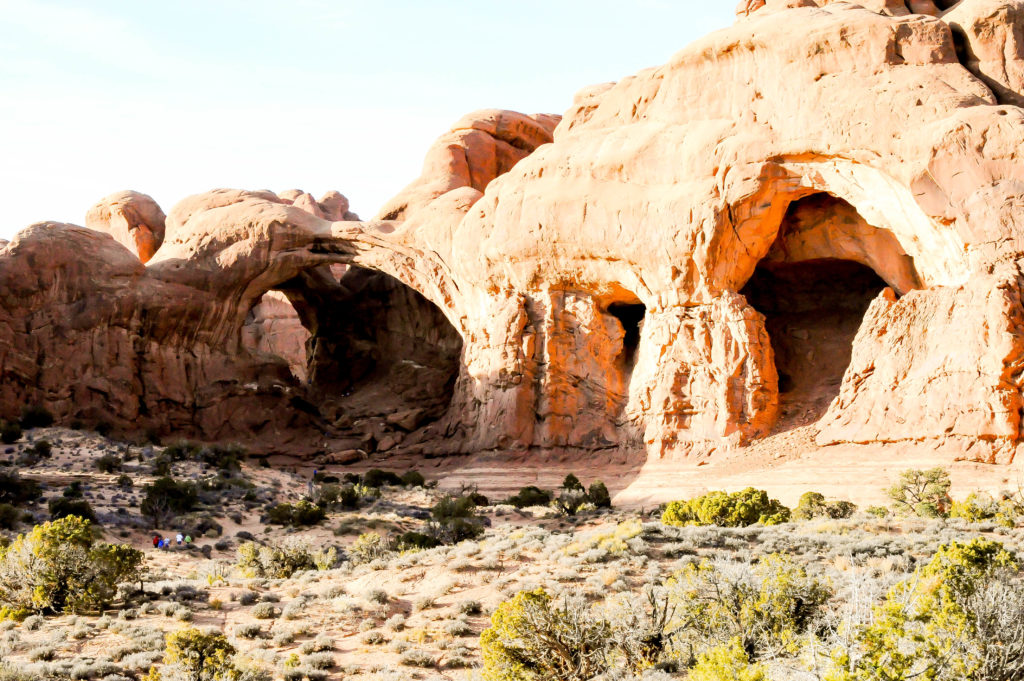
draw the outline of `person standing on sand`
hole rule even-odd
[[[160,542],[162,538],[159,534],[154,534],[153,538],[152,539],[153,547],[155,548],[159,548]]]
[[[190,535],[186,535],[184,541],[186,545],[187,546],[191,545],[192,541],[193,541]]]
[[[176,536],[176,541],[178,546],[181,546],[183,542],[184,537],[182,533],[178,532]]]

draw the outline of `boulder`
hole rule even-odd
[[[134,191],[123,191],[107,196],[87,211],[84,223],[88,228],[110,234],[116,240],[135,254],[143,264],[150,260],[163,242],[165,230],[165,215],[158,205],[150,196]]]

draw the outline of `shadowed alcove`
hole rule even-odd
[[[779,432],[817,422],[837,395],[851,358],[853,341],[872,300],[889,285],[899,293],[921,286],[914,265],[891,232],[869,225],[849,203],[827,194],[816,194],[791,203],[772,246],[741,291],[750,305],[765,316],[766,328],[771,341],[778,378],[779,414],[774,431]]]
[[[265,293],[249,317],[277,312],[277,318],[262,321],[263,343],[259,350],[277,355],[294,367],[295,338],[302,337],[302,369],[292,369],[293,376],[306,384],[323,416],[343,429],[365,432],[367,420],[385,420],[408,431],[442,417],[450,404],[460,364],[462,338],[438,307],[413,289],[387,274],[353,266],[336,265],[311,269]],[[286,329],[281,299],[293,305],[292,329]],[[242,339],[247,338],[248,323]]]

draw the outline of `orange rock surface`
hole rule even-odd
[[[982,462],[1011,462],[1022,439],[1024,189],[1021,0],[899,1],[753,0],[741,3],[736,24],[687,46],[661,66],[579,92],[564,117],[486,110],[463,117],[429,149],[422,174],[368,221],[355,220],[341,194],[220,190],[186,198],[168,213],[163,243],[151,257],[103,212],[92,224],[140,255],[134,259],[114,240],[68,225],[33,225],[0,251],[2,373],[0,407],[11,413],[25,403],[44,402],[62,419],[102,416],[122,429],[190,430],[201,437],[292,443],[335,452],[586,452],[595,465],[614,452],[635,452],[655,464],[722,451],[731,457],[799,429],[802,447],[923,446]],[[261,346],[250,332],[269,291],[285,310],[301,343]]]

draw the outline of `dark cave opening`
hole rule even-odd
[[[629,372],[635,366],[637,351],[639,346],[642,323],[646,314],[646,306],[641,303],[631,303],[617,302],[608,305],[608,313],[615,317],[622,326],[624,334],[622,346],[618,359],[623,369]]]
[[[870,303],[887,285],[871,268],[851,260],[820,259],[789,263],[762,261],[742,291],[749,304],[765,316],[779,378],[780,411],[776,432],[810,424],[820,419],[838,393],[843,377],[851,359],[852,343]]]
[[[451,402],[460,366],[462,338],[441,310],[421,294],[389,275],[358,267],[337,265],[312,269],[277,287],[292,304],[307,334],[305,345],[305,381],[323,416],[337,427],[354,433],[381,432],[380,423],[387,422],[389,427],[409,431],[442,417]]]

